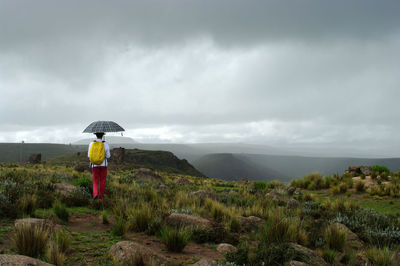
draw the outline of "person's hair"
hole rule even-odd
[[[102,133],[95,133],[95,134],[98,139],[102,139],[102,138],[104,135],[104,133],[100,132]]]

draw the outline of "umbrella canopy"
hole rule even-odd
[[[125,131],[121,126],[116,123],[112,121],[95,121],[97,122],[93,122],[82,132],[85,133],[91,133],[110,132],[118,132]]]

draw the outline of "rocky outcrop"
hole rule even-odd
[[[176,226],[188,226],[206,228],[210,228],[213,224],[208,220],[197,216],[185,214],[177,213],[173,213],[167,217],[167,222],[169,225]]]
[[[295,187],[289,187],[287,190],[288,195],[290,195],[291,196],[295,193],[296,189]]]
[[[29,157],[28,162],[33,164],[37,164],[41,163],[42,156],[39,152],[39,154],[31,154]]]
[[[328,265],[323,259],[317,252],[303,246],[299,245],[295,243],[290,243],[290,247],[298,252],[302,253],[303,255],[307,257],[308,260],[307,265],[316,266],[321,266]]]
[[[210,198],[215,199],[216,197],[216,195],[210,191],[204,190],[197,190],[199,191],[191,192],[190,195],[193,196],[197,197],[201,199]]]
[[[361,166],[360,169],[361,173],[366,176],[370,176],[372,173],[372,168],[368,166]]]
[[[113,245],[110,249],[110,255],[114,261],[123,265],[132,265],[128,264],[136,261],[134,260],[139,260],[143,261],[145,265],[168,265],[170,264],[167,258],[140,244],[132,241],[122,241]]]
[[[224,255],[228,254],[229,253],[233,253],[237,251],[237,248],[230,244],[224,243],[220,243],[222,244],[217,245],[216,250],[220,253]]]
[[[219,264],[215,261],[211,259],[204,258],[202,259],[201,259],[197,262],[191,265],[194,266],[215,266]]]
[[[75,186],[67,183],[56,183],[55,186],[55,192],[65,195],[72,193],[78,190],[79,189]]]
[[[241,226],[245,231],[249,231],[256,230],[262,226],[264,222],[264,220],[258,217],[254,216],[245,217],[241,216],[236,216],[237,219],[241,225]]]
[[[149,169],[145,168],[140,168],[136,170],[134,174],[134,177],[136,180],[149,182],[154,181],[159,182],[163,182],[163,179],[157,174],[153,171]]]
[[[47,263],[30,257],[21,255],[0,254],[0,265],[5,265],[3,266],[9,265],[9,266],[13,265],[28,266],[52,266],[52,264]]]
[[[181,185],[190,185],[191,183],[188,179],[184,178],[177,178],[179,179],[175,180],[175,183]]]
[[[117,148],[113,149],[112,154],[112,159],[114,163],[118,164],[122,164],[124,162],[125,154],[125,148],[119,147],[121,148]]]
[[[46,219],[30,218],[26,218],[22,219],[19,219],[15,220],[14,225],[16,227],[24,225],[31,226],[43,227],[48,230],[48,231],[53,232],[58,229],[54,223],[50,220]]]

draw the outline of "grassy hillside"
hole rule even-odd
[[[92,186],[89,172],[80,173],[62,165],[45,163],[37,165],[0,164],[0,262],[9,259],[2,254],[17,254],[28,255],[58,265],[191,265],[197,262],[215,261],[221,265],[289,265],[291,261],[299,261],[309,265],[398,265],[398,260],[394,255],[400,244],[400,213],[397,199],[400,195],[399,173],[391,173],[382,167],[372,171],[370,177],[345,174],[332,177],[312,174],[287,186],[277,182],[251,182],[244,184],[224,180],[163,172],[159,172],[160,178],[153,181],[145,181],[138,179],[129,171],[122,169],[110,169],[107,180],[105,199],[101,201],[92,199]],[[152,153],[137,150],[129,152],[130,161],[149,156],[156,162],[166,160],[165,154],[157,152]],[[46,225],[56,230],[38,227],[29,221],[25,221],[25,226],[14,225],[15,219],[27,217],[46,219]],[[130,248],[135,246],[136,256],[129,258]],[[363,190],[358,182],[364,182]],[[156,163],[152,168],[161,168]],[[30,234],[34,228],[36,234]]]
[[[186,160],[177,158],[173,153],[164,151],[155,151],[134,149],[132,150],[125,150],[125,158],[123,163],[119,165],[115,164],[113,156],[109,159],[111,169],[128,170],[142,168],[146,168],[171,173],[182,174],[194,176],[205,176],[189,163]],[[48,160],[48,164],[65,165],[73,165],[79,163],[84,165],[89,163],[86,150],[83,152],[77,152],[74,154],[64,155]]]

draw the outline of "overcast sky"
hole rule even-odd
[[[168,142],[181,143],[204,142],[234,142],[257,143],[275,146],[320,146],[372,150],[392,156],[400,156],[400,1],[352,0],[323,1],[319,0],[285,1],[201,0],[81,1],[2,0],[0,4],[0,142],[46,142],[69,143],[86,136],[81,133],[88,124],[97,120],[114,120],[127,129],[125,135],[142,142]]]

